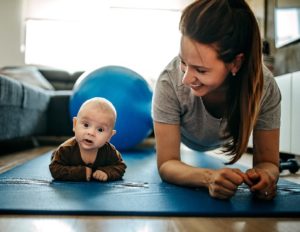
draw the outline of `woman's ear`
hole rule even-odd
[[[245,54],[241,53],[237,55],[234,59],[232,63],[231,72],[234,77],[239,70],[242,65],[242,64],[244,60],[244,55]]]

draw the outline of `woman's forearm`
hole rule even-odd
[[[170,160],[165,162],[160,166],[159,171],[161,178],[165,181],[179,185],[191,187],[208,187],[208,185],[211,181],[211,177],[213,172],[213,170],[195,167],[190,166],[181,162],[182,161],[176,160]]]
[[[234,195],[239,185],[243,183],[246,175],[238,169],[230,168],[222,168],[218,170],[194,167],[185,164],[178,160],[168,160],[161,165],[159,169],[162,179],[168,182],[179,185],[183,186],[192,187],[206,187],[208,190],[210,195],[217,198],[222,199],[228,199]]]

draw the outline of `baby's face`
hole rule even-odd
[[[73,127],[76,139],[78,142],[81,149],[88,150],[94,150],[98,149],[111,139],[115,132],[113,129],[112,115],[107,112],[102,111],[95,107],[89,107],[89,106],[82,111],[81,111],[77,118],[74,118]]]

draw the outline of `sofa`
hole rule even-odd
[[[58,138],[63,137],[62,140],[73,135],[72,128],[72,123],[69,112],[69,102],[73,86],[77,79],[84,71],[81,71],[71,74],[63,70],[55,69],[44,67],[23,66],[19,67],[5,67],[0,69],[0,143],[1,149],[11,143],[11,147],[15,147],[17,143],[24,141],[29,141],[35,145],[39,140],[46,141],[46,138]]]

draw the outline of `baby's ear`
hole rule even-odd
[[[75,128],[77,123],[77,117],[73,117],[73,130],[72,128],[73,132],[75,132]]]
[[[116,134],[116,130],[112,130],[111,133],[111,135],[108,139],[108,143],[111,139],[113,135],[114,136]]]

